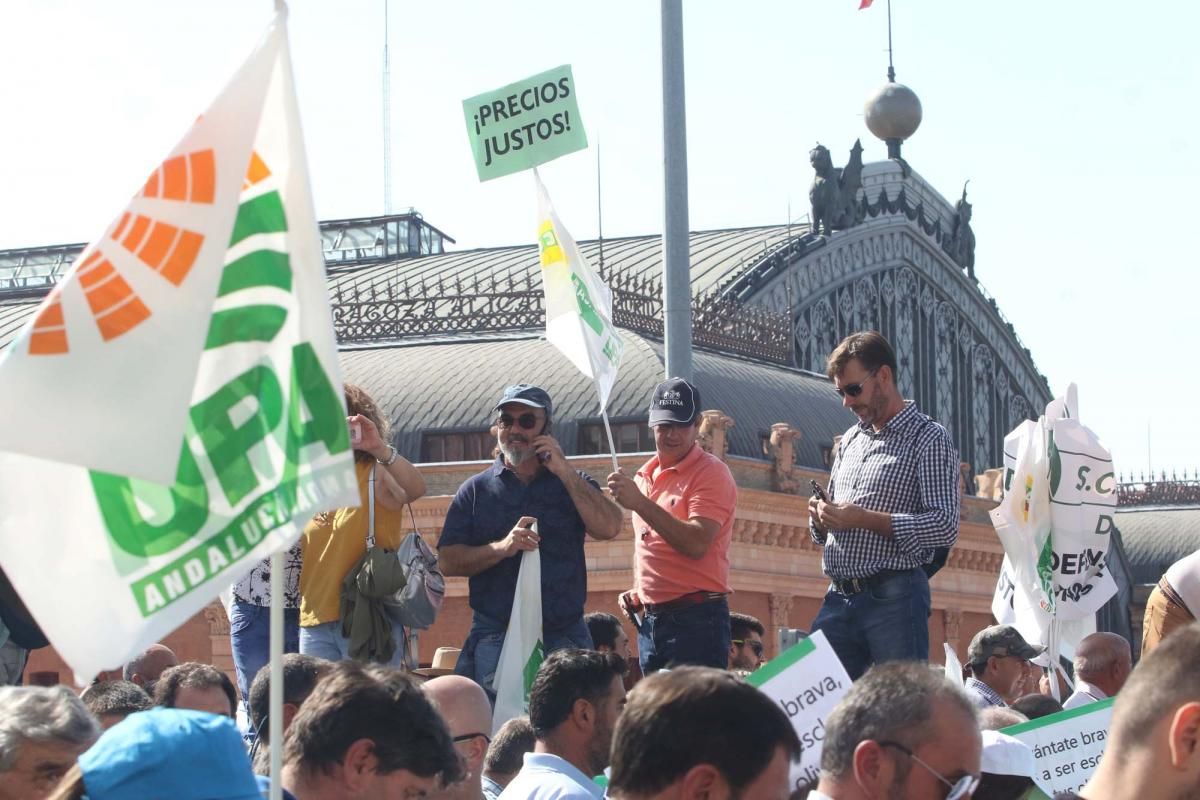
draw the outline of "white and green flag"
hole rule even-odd
[[[1005,496],[990,514],[1006,554],[991,609],[998,622],[1016,625],[1028,641],[1049,646],[1052,658],[1060,653],[1070,659],[1080,638],[1095,630],[1095,613],[1118,591],[1107,562],[1117,498],[1112,456],[1097,435],[1079,420],[1076,385],[1072,384],[1064,396],[1052,401],[1038,421],[1025,421],[1005,438]]]
[[[579,371],[595,381],[602,413],[605,409],[617,374],[624,345],[613,323],[611,292],[594,270],[556,214],[536,169],[534,175],[537,190],[539,214],[538,242],[545,299],[547,340],[565,355]]]
[[[493,715],[493,733],[510,719],[528,714],[529,694],[535,676],[545,656],[542,627],[541,578],[540,550],[522,552],[511,615],[493,683],[496,699]]]
[[[278,14],[263,40],[227,86],[102,234],[88,246],[0,361],[4,394],[23,398],[25,413],[0,417],[0,563],[54,646],[81,681],[119,665],[187,620],[260,559],[295,542],[303,522],[322,509],[358,503],[319,237],[312,204],[291,71],[285,11]]]

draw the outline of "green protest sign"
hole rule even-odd
[[[570,65],[564,65],[493,91],[463,101],[467,129],[479,179],[485,181],[531,168],[587,147],[587,139],[578,110],[574,82]]]

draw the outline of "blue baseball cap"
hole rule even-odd
[[[88,800],[150,800],[154,798],[170,798],[174,800],[263,800],[243,741],[233,721],[227,717],[197,711],[169,708],[155,708],[133,714],[104,733],[97,742],[78,759]]]
[[[544,409],[549,417],[552,413],[552,402],[549,394],[543,388],[530,384],[522,383],[507,387],[504,391],[502,396],[495,406],[493,410],[499,410],[501,406],[512,403],[522,404],[530,407]]]
[[[648,415],[648,424],[652,427],[662,424],[690,425],[696,421],[700,408],[700,398],[698,390],[693,384],[681,378],[675,377],[657,384],[651,399]]]

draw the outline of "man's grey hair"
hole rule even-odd
[[[991,706],[979,712],[981,730],[999,731],[1010,726],[1027,722],[1029,718],[1023,713],[1008,707],[996,706]]]
[[[36,687],[0,687],[0,773],[12,767],[17,758],[21,744],[25,741],[44,742],[59,742],[83,746],[89,745],[99,737],[101,730],[98,722],[78,697],[64,687],[59,686],[50,688]]]
[[[1100,632],[1086,637],[1079,647],[1073,660],[1073,670],[1078,675],[1095,675],[1109,669],[1117,660],[1126,661],[1131,660],[1131,650],[1128,641],[1116,634]]]
[[[851,771],[855,749],[862,740],[894,741],[914,750],[935,735],[930,723],[936,700],[944,700],[978,725],[977,712],[963,691],[938,672],[919,662],[889,662],[872,668],[856,682],[826,720],[826,729],[820,764],[822,776],[831,779],[843,777]]]

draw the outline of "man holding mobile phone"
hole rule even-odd
[[[880,333],[872,331],[850,334],[828,357],[828,373],[844,403],[860,420],[842,436],[824,493],[816,486],[808,504],[812,539],[824,547],[823,568],[832,581],[812,628],[823,631],[852,679],[857,679],[874,663],[897,659],[927,660],[929,656],[928,621],[931,605],[928,578],[941,567],[957,538],[960,500],[958,454],[946,429],[902,397],[896,383],[897,362],[892,347]]]
[[[438,545],[444,575],[468,577],[473,622],[456,665],[456,673],[473,679],[494,697],[493,682],[513,605],[521,559],[512,557],[531,550],[541,550],[543,642],[547,653],[565,647],[591,649],[592,643],[583,615],[587,590],[584,533],[603,541],[617,536],[624,520],[620,508],[603,494],[595,480],[571,466],[551,433],[553,405],[549,394],[543,389],[526,383],[508,387],[493,409],[499,454],[491,467],[467,480],[458,490],[448,510]]]

